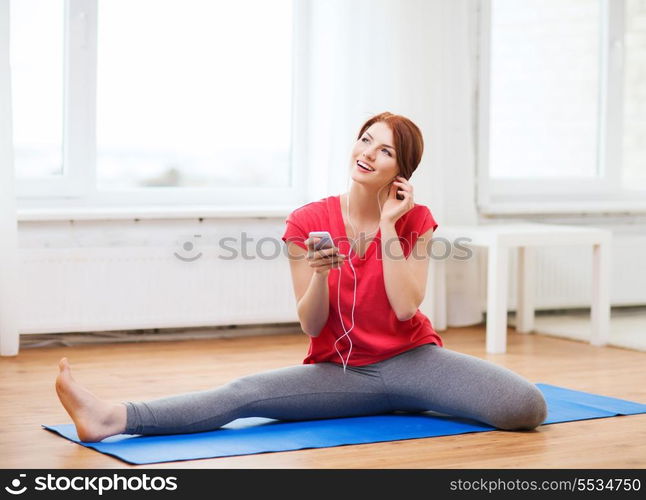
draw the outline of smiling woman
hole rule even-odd
[[[385,112],[375,116],[366,122],[359,132],[358,139],[361,144],[379,149],[379,159],[382,155],[388,158],[394,158],[399,167],[400,175],[406,179],[410,178],[420,162],[424,148],[423,137],[418,127],[412,122],[392,113]],[[392,146],[382,141],[377,141],[367,130],[375,124],[380,128],[385,127],[392,131]],[[365,147],[357,143],[352,153],[358,153]]]
[[[533,429],[546,418],[546,404],[541,392],[532,384],[511,371],[481,359],[447,350],[427,317],[418,308],[425,294],[429,256],[428,242],[437,225],[429,209],[413,202],[413,186],[403,174],[410,176],[421,159],[424,144],[418,128],[405,117],[383,112],[364,123],[351,153],[353,185],[348,193],[309,203],[292,212],[287,220],[283,239],[287,244],[298,318],[304,333],[311,339],[304,363],[242,377],[218,388],[148,401],[129,401],[115,405],[101,400],[73,379],[67,358],[60,359],[56,390],[61,402],[72,418],[82,441],[98,441],[115,434],[162,434],[195,432],[216,429],[236,418],[256,416],[287,420],[323,419],[405,411],[433,410],[461,417],[472,418],[505,430]],[[376,216],[379,232],[363,252],[347,235]],[[317,239],[307,235],[315,231],[329,231],[335,246],[317,249]],[[356,165],[357,160],[373,169],[369,171]],[[343,212],[342,196],[348,210]]]

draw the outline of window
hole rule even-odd
[[[625,38],[625,50],[624,57],[625,65],[623,119],[623,153],[622,186],[626,189],[646,191],[646,3],[639,0],[626,0]]]
[[[478,202],[483,213],[640,210],[646,207],[646,135],[645,116],[646,62],[643,57],[646,46],[646,5],[638,0],[484,0],[481,5],[479,107]]]
[[[63,33],[64,19],[63,0],[12,0],[10,7],[10,52],[12,87],[14,158],[17,178],[44,178],[63,175]]]
[[[494,0],[492,6],[491,31],[491,69],[490,98],[491,102],[490,175],[496,178],[536,177],[541,178],[568,177],[591,177],[597,175],[596,152],[598,123],[599,67],[598,53],[599,5],[596,0],[579,0],[571,2],[540,0],[536,1]]]
[[[301,199],[304,183],[302,174],[291,169],[294,158],[299,155],[298,115],[294,113],[294,87],[299,81],[296,33],[295,24],[302,13],[294,0],[246,0],[234,3],[223,0],[13,0],[11,4],[12,58],[16,167],[19,178],[19,207],[40,206],[144,205],[148,204],[285,205]]]
[[[97,104],[97,172],[99,185],[111,188],[149,186],[288,186],[291,133],[291,3],[284,0],[247,0],[243,2],[137,0],[99,1]]]

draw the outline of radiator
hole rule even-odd
[[[21,233],[21,305],[19,325],[20,333],[46,333],[133,329],[191,327],[292,322],[297,321],[288,260],[284,254],[276,255],[282,224],[260,223],[237,227],[233,223],[214,227],[155,227],[150,224],[144,229],[109,227],[93,235],[90,228],[75,228],[75,238],[66,237],[57,243],[63,248],[42,248],[43,242],[57,241],[32,228]],[[261,246],[250,245],[250,253],[231,260],[232,252],[222,250],[219,242],[226,237],[239,239],[242,230],[257,243],[263,236],[268,240]],[[148,243],[143,246],[127,246],[126,240]],[[78,247],[64,248],[73,239]],[[227,248],[235,247],[235,243],[226,243]]]

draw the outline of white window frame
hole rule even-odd
[[[492,179],[489,174],[490,80],[491,56],[491,0],[479,0],[479,29],[477,57],[477,152],[476,156],[477,184],[476,197],[479,212],[484,215],[524,214],[646,212],[646,193],[625,190],[620,187],[621,177],[623,126],[623,66],[625,10],[625,0],[600,0],[601,10],[599,112],[599,125],[597,137],[597,166],[600,176],[592,178],[520,179],[502,178]]]
[[[307,130],[306,125],[305,105],[308,74],[307,67],[308,2],[293,0],[292,103],[292,130],[290,160],[292,185],[288,187],[256,188],[241,188],[237,187],[213,188],[153,187],[113,190],[98,190],[96,182],[96,100],[97,76],[97,22],[98,0],[65,0],[64,55],[64,98],[63,175],[40,179],[16,179],[16,189],[19,218],[23,220],[48,219],[48,211],[61,217],[88,209],[97,213],[107,212],[134,214],[140,209],[142,214],[163,214],[159,207],[172,207],[168,213],[177,215],[177,206],[185,206],[187,212],[195,212],[195,206],[202,206],[207,212],[225,214],[250,213],[249,207],[254,207],[253,212],[284,213],[283,207],[297,206],[306,200],[307,170],[295,166],[305,164]]]

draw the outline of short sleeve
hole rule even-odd
[[[424,234],[431,229],[435,232],[438,226],[438,225],[433,216],[430,210],[425,205],[421,208],[423,208],[420,226],[418,233],[420,236]]]
[[[419,237],[427,232],[431,229],[435,230],[439,226],[428,208],[423,205],[415,205],[415,207],[398,221],[399,226],[397,230],[404,254],[407,258],[414,247]]]
[[[303,249],[307,250],[306,244],[304,243],[309,234],[303,226],[305,222],[300,212],[296,210],[289,215],[285,221],[286,225],[282,239],[285,243],[289,242],[293,242]]]
[[[305,242],[308,238],[311,231],[325,230],[329,230],[329,216],[327,207],[329,198],[306,204],[294,210],[285,220],[286,225],[282,240],[285,242],[292,242],[304,249],[307,250]]]

